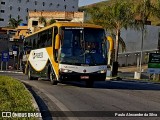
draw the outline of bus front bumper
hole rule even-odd
[[[105,81],[106,77],[106,73],[84,73],[86,74],[82,73],[60,73],[60,80],[76,81],[81,81],[79,80],[85,81],[89,80],[98,81]]]

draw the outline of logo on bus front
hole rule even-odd
[[[34,52],[32,53],[33,59],[38,58],[43,58],[43,52],[36,53]]]

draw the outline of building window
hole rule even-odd
[[[4,19],[2,18],[0,18],[0,21],[4,21]]]
[[[66,10],[67,6],[67,5],[65,5],[64,7]]]
[[[18,19],[20,19],[20,15],[18,15]]]
[[[29,11],[27,7],[26,10],[27,13]]]
[[[20,11],[20,7],[18,7],[18,11]]]
[[[38,11],[36,10],[35,8],[34,12]]]
[[[0,12],[3,13],[6,11],[2,10]]]
[[[50,3],[49,6],[52,6],[54,4]]]
[[[26,2],[29,2],[29,0],[26,0]]]
[[[45,6],[45,2],[43,2],[43,6]]]
[[[11,13],[9,16],[10,20],[12,17]]]
[[[57,4],[57,7],[61,6],[59,5],[61,4]]]
[[[5,5],[5,2],[1,2],[2,5]]]
[[[38,25],[38,21],[32,21],[32,26],[37,26]]]
[[[12,10],[12,6],[8,7],[11,9],[9,10]]]
[[[35,5],[37,5],[37,1],[35,1]]]
[[[21,3],[21,0],[18,0],[19,3]]]
[[[26,16],[26,22],[28,20],[28,16]]]
[[[75,6],[72,6],[72,8],[75,8]]]

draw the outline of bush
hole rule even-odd
[[[8,112],[12,111],[13,112],[21,112],[19,111],[26,112],[36,112],[36,111],[33,106],[32,103],[32,97],[28,90],[25,87],[21,82],[13,78],[5,76],[0,76],[0,92],[1,90],[0,95],[0,108],[2,112],[4,111]],[[36,119],[34,118],[22,118],[25,120],[29,119],[34,120]],[[18,118],[13,118],[16,120],[18,120]]]

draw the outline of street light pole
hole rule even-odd
[[[142,19],[142,34],[141,47],[140,61],[140,73],[142,72],[142,68],[143,54],[143,47],[144,35],[145,21],[145,16],[146,4],[146,0],[144,0],[144,7]]]

